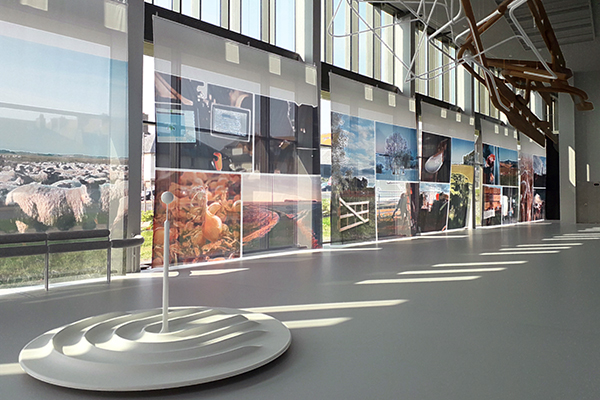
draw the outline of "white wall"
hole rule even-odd
[[[590,102],[594,103],[595,109],[591,111],[574,111],[575,144],[577,171],[576,203],[577,207],[577,222],[584,223],[600,223],[600,79],[600,71],[575,73],[574,85],[588,93]],[[563,101],[564,101],[572,101],[568,97]],[[588,165],[589,167],[589,181],[588,178]]]

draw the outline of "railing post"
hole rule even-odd
[[[109,245],[107,248],[107,283],[111,283],[111,269],[112,259],[111,261],[112,255],[112,242],[109,237],[108,239],[109,241]]]
[[[47,236],[45,241],[46,247],[45,259],[44,276],[44,286],[46,291],[50,290],[49,289],[49,254],[48,239]]]

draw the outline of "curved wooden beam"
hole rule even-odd
[[[465,69],[488,89],[491,101],[498,110],[504,113],[512,125],[540,144],[545,146],[545,137],[555,142],[558,140],[552,132],[548,123],[537,118],[527,106],[532,92],[538,92],[547,104],[551,101],[549,94],[558,92],[570,94],[579,111],[593,110],[593,105],[584,91],[570,85],[568,81],[574,74],[566,66],[565,60],[541,0],[526,0],[537,27],[552,58],[550,65],[539,61],[512,60],[488,58],[484,53],[481,35],[505,15],[510,5],[517,0],[504,0],[488,20],[479,25],[475,18],[470,0],[460,0],[471,31],[457,52],[457,60],[466,60],[466,53],[470,53],[479,64],[488,71],[492,67],[500,69],[500,78],[487,73],[482,76],[468,63],[463,64]],[[525,98],[514,93],[507,83],[516,88],[525,90]]]

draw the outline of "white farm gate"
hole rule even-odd
[[[369,223],[369,201],[351,202],[347,202],[340,198],[339,201],[340,212],[339,221],[340,227],[339,231],[342,232],[363,224]],[[343,210],[349,211],[349,213],[342,214]]]

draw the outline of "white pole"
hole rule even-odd
[[[168,321],[169,293],[169,270],[170,252],[169,248],[170,242],[170,234],[169,211],[169,205],[174,199],[174,195],[170,192],[166,191],[161,195],[161,199],[166,205],[166,216],[164,224],[164,236],[163,259],[164,263],[163,270],[163,284],[162,327],[160,333],[168,333],[169,330]]]

